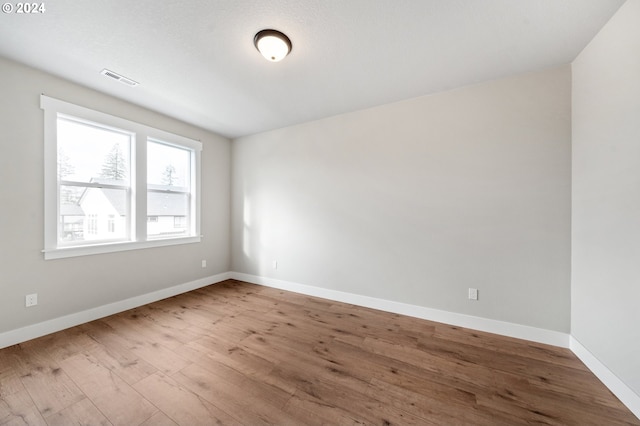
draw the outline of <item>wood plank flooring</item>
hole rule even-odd
[[[640,420],[624,407],[569,350],[518,340],[229,280],[221,283],[0,350],[0,425],[187,425],[407,425],[508,425],[531,424],[568,425],[640,425]]]

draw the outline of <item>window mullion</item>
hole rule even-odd
[[[135,221],[135,234],[134,236],[136,241],[147,241],[147,146],[148,133],[141,129],[137,132],[134,152],[136,169],[135,172],[135,177],[132,183],[134,206],[132,210],[133,217]]]
[[[100,183],[88,182],[78,182],[74,181],[60,180],[59,182],[59,186],[70,186],[90,188],[111,189],[115,189],[128,190],[130,186],[122,185],[117,185]]]
[[[173,194],[185,194],[190,195],[192,191],[186,190],[182,190],[162,189],[154,189],[148,188],[147,191],[150,192],[156,193]]]

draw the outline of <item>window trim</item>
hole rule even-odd
[[[105,113],[46,96],[41,94],[40,106],[44,113],[44,259],[54,259],[182,244],[197,243],[201,241],[201,159],[202,143],[198,141]],[[134,133],[131,151],[131,187],[132,195],[130,240],[94,243],[69,246],[58,245],[59,203],[57,165],[57,120],[58,114],[70,116]],[[190,235],[164,238],[147,238],[147,218],[146,151],[147,141],[161,141],[192,150],[192,192],[192,211],[193,223]]]

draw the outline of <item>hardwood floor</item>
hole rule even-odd
[[[640,424],[640,420],[623,406],[569,350],[503,337],[229,280],[221,283],[0,350],[0,425],[202,425],[225,424],[263,425],[368,424],[375,425],[516,425],[520,424],[587,425]]]

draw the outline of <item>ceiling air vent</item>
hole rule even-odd
[[[139,83],[135,81],[118,74],[112,71],[105,69],[101,70],[101,74],[108,77],[118,81],[129,86],[134,87],[138,85],[139,85]]]

